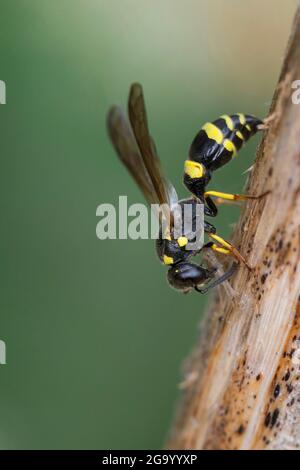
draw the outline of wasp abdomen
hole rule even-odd
[[[258,125],[263,122],[254,116],[238,113],[231,115],[224,115],[212,122],[206,123],[197,134],[190,148],[189,156],[191,160],[201,163],[208,169],[213,171],[227,163],[231,158],[235,156],[245,142],[258,131]]]

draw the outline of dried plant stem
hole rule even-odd
[[[234,243],[247,258],[253,269],[250,273],[243,265],[231,281],[236,294],[234,303],[226,291],[219,289],[213,299],[202,326],[199,341],[185,367],[184,389],[179,404],[168,444],[168,448],[185,449],[280,449],[299,448],[300,442],[300,267],[300,106],[292,103],[292,82],[300,78],[300,9],[297,10],[279,82],[274,95],[270,113],[269,125],[259,149],[249,185],[249,194],[260,194],[269,189],[271,193],[263,199],[247,203],[234,235]]]

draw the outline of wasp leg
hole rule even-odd
[[[205,203],[208,205],[205,205],[204,210],[205,215],[212,217],[213,217],[217,216],[218,210],[218,209],[215,203],[211,198],[209,195],[205,196]],[[205,194],[207,194],[206,192]]]
[[[250,271],[252,267],[250,267],[245,259],[234,246],[224,239],[216,234],[210,233],[209,232],[208,236],[221,245],[220,247],[217,245],[213,244],[212,247],[215,251],[225,254],[230,254],[234,256],[238,261],[243,263]]]
[[[238,266],[235,262],[228,271],[223,274],[223,275],[216,279],[204,289],[201,289],[196,286],[194,289],[198,292],[202,294],[203,294],[207,293],[210,289],[215,287],[219,285],[230,278],[234,273],[236,270]]]
[[[256,195],[252,195],[234,194],[221,192],[211,190],[213,191],[209,191],[205,192],[204,196],[206,201],[209,196],[218,197],[216,198],[221,199],[229,201],[235,201],[251,199],[253,200],[257,200],[265,196],[271,192],[267,191],[260,195],[254,196]]]
[[[241,207],[241,201],[224,200],[221,198],[216,198],[215,201],[216,205],[234,205],[238,207]]]
[[[214,243],[210,241],[211,242],[207,242],[207,243],[203,245],[202,250],[204,249],[211,248],[213,247],[211,246],[215,244]]]
[[[265,130],[269,129],[271,123],[277,119],[278,119],[279,115],[279,113],[278,112],[274,112],[262,121],[264,122],[258,126],[258,130]]]
[[[232,252],[228,249],[223,247],[221,247],[214,243],[212,243],[211,248],[212,249],[217,252],[220,253],[225,254],[229,254]]]
[[[215,234],[216,232],[216,228],[211,224],[205,220],[204,221],[204,232],[210,234]]]

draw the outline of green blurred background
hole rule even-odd
[[[101,202],[117,203],[119,195],[128,195],[130,203],[143,202],[143,198],[116,157],[106,136],[105,113],[113,102],[125,104],[130,82],[139,80],[144,86],[150,124],[166,172],[182,197],[187,194],[181,183],[183,162],[192,138],[203,123],[224,113],[243,112],[265,117],[277,78],[296,2],[275,0],[184,0],[1,0],[0,78],[7,84],[7,104],[0,107],[1,131],[1,296],[0,338],[7,344],[7,365],[0,366],[0,447],[4,449],[77,448],[158,448],[163,446],[176,400],[181,364],[193,345],[206,299],[195,293],[185,297],[167,287],[164,269],[157,260],[152,241],[113,240],[100,242],[96,237],[96,208]],[[255,137],[233,163],[216,174],[211,188],[235,192],[241,191],[246,177],[240,174],[251,165],[259,137]],[[228,237],[239,212],[238,208],[223,206],[216,222],[219,232]]]

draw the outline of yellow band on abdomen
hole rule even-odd
[[[234,129],[234,124],[232,118],[228,115],[222,115],[221,118],[223,118],[225,120],[226,124],[229,129],[229,130],[233,131]]]
[[[239,118],[240,123],[243,125],[247,124],[246,123],[246,119],[244,114],[242,113],[237,113],[237,114]]]
[[[235,155],[237,151],[237,150],[233,142],[228,139],[225,139],[223,143],[223,146],[229,151],[233,153],[233,155]]]
[[[203,177],[205,172],[204,167],[203,165],[197,162],[195,162],[191,160],[186,160],[184,166],[184,172],[191,178],[201,178]]]
[[[204,130],[208,137],[209,138],[220,144],[223,142],[224,136],[222,132],[215,124],[211,123],[206,123],[202,128],[202,130]]]

